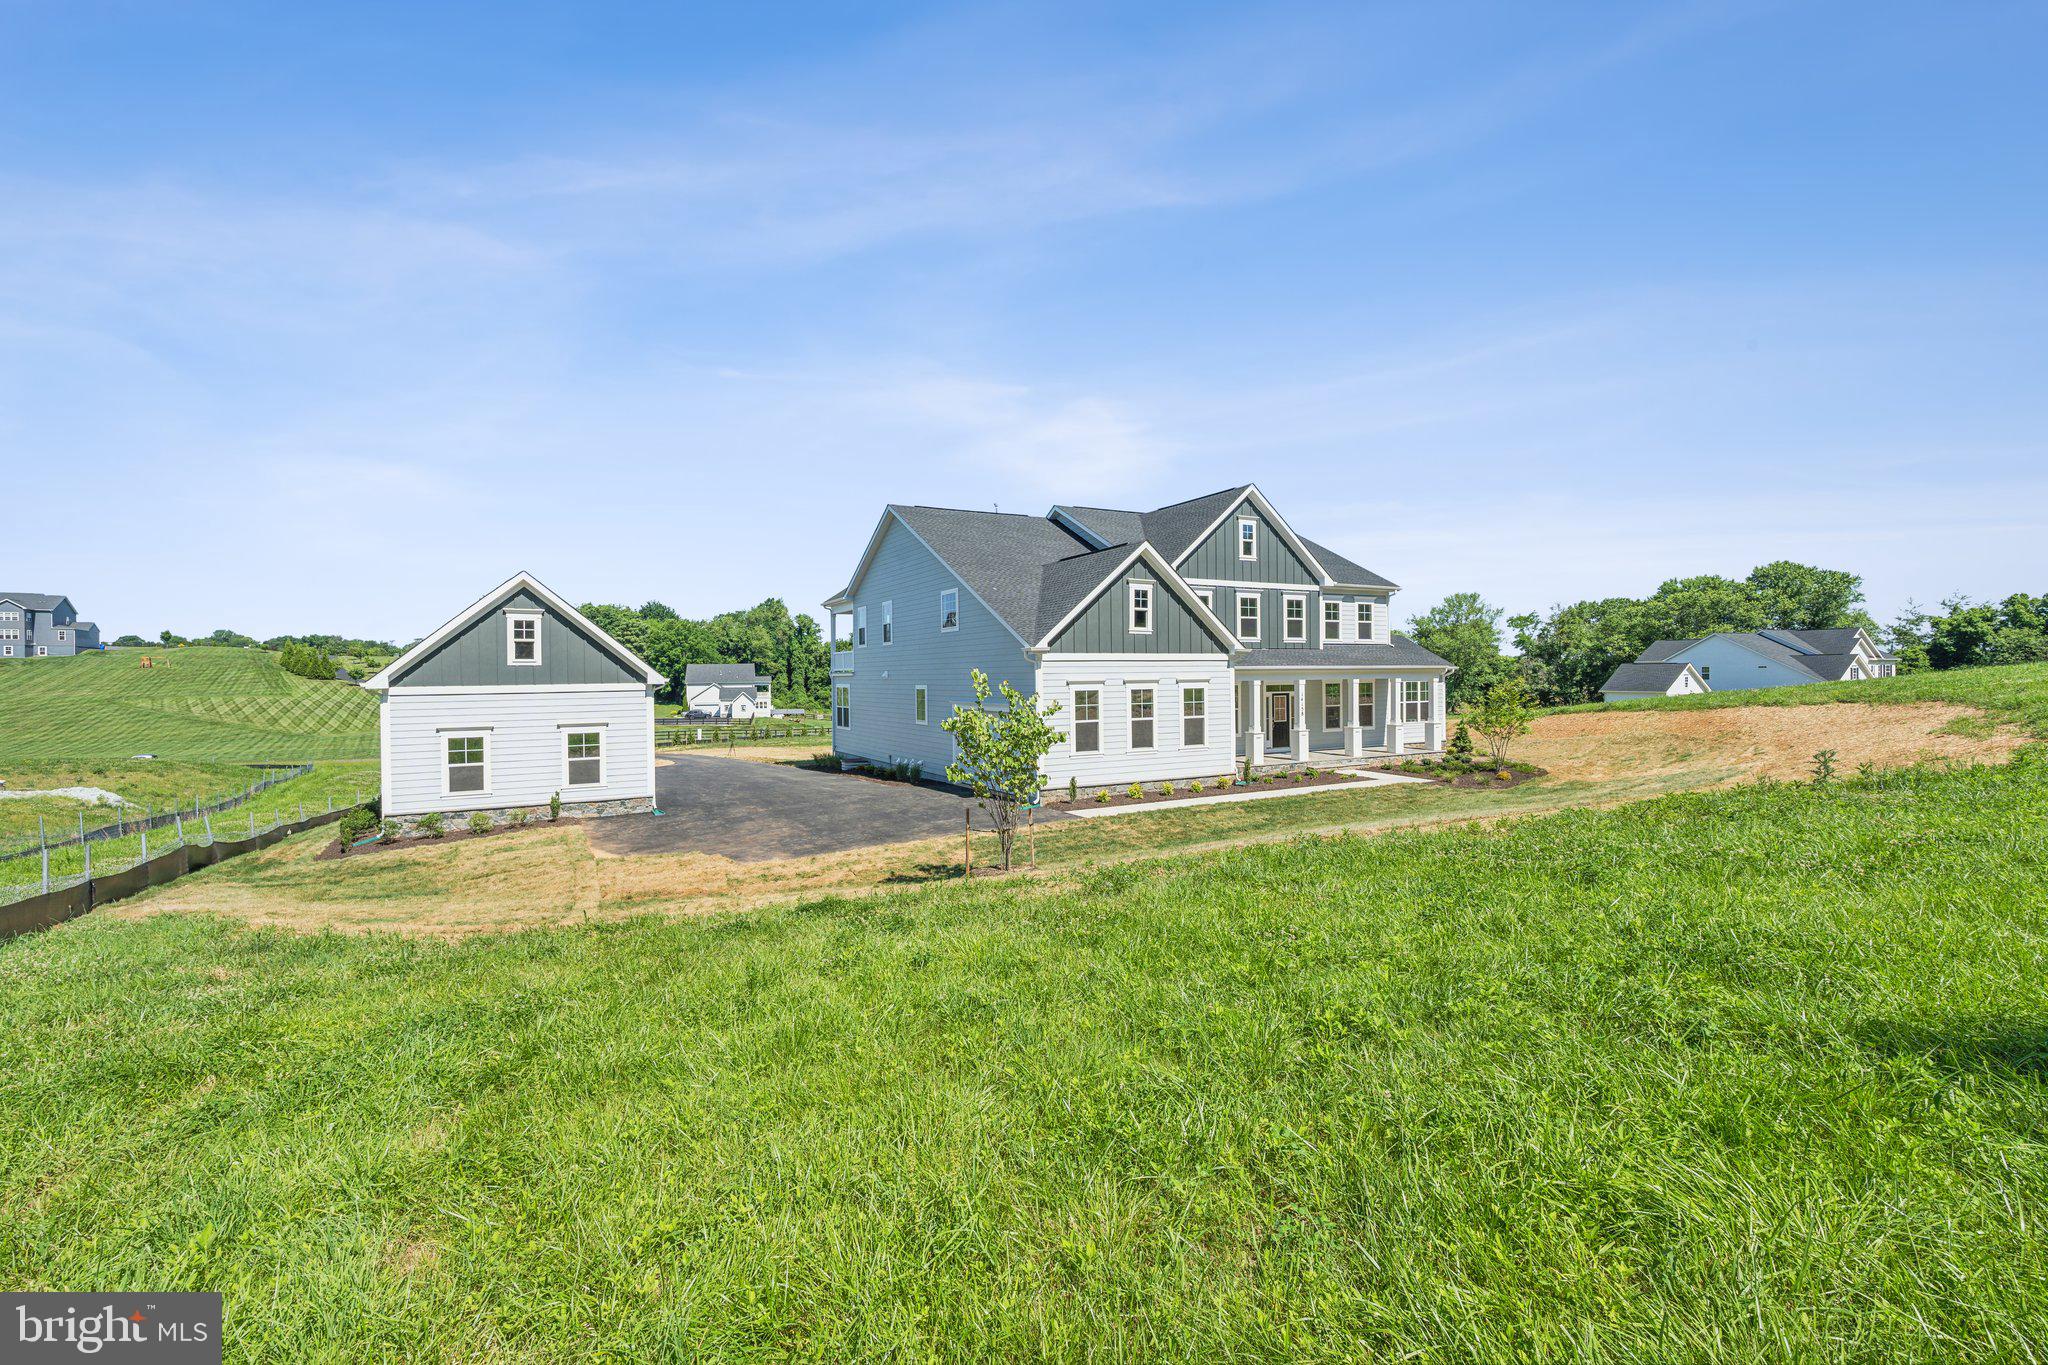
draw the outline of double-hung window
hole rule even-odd
[[[834,728],[844,729],[850,727],[851,721],[850,687],[844,684],[834,686]]]
[[[881,644],[886,646],[892,642],[893,601],[883,601],[881,608]]]
[[[487,735],[482,733],[450,734],[444,736],[444,795],[479,794],[488,791]]]
[[[1341,604],[1335,601],[1325,600],[1323,604],[1323,639],[1327,642],[1339,641],[1341,632]]]
[[[939,597],[940,631],[952,631],[959,628],[959,592],[954,587],[940,590]]]
[[[1431,717],[1431,697],[1432,683],[1427,679],[1402,681],[1402,721],[1407,722],[1427,722]]]
[[[565,758],[566,764],[565,785],[573,787],[602,785],[602,731],[597,729],[565,731]]]
[[[1374,703],[1375,683],[1362,679],[1358,684],[1358,724],[1364,727],[1374,726]]]
[[[1152,601],[1153,585],[1145,583],[1132,583],[1129,592],[1129,631],[1134,634],[1149,634],[1153,632],[1152,615]]]
[[[507,664],[517,666],[537,666],[542,662],[540,632],[541,615],[537,613],[513,613],[507,615]]]
[[[1305,642],[1307,612],[1305,595],[1287,595],[1283,602],[1283,639],[1287,642]]]
[[[1154,690],[1150,688],[1133,688],[1130,692],[1129,747],[1133,750],[1148,750],[1154,748]]]
[[[1206,743],[1206,689],[1202,687],[1185,687],[1183,691],[1182,716],[1184,746],[1192,748],[1204,747]]]
[[[864,605],[855,607],[854,620],[855,646],[865,646],[867,642],[867,611]]]
[[[1094,753],[1100,751],[1100,691],[1095,689],[1077,689],[1073,695],[1073,745],[1076,753]]]
[[[925,685],[917,685],[914,689],[914,719],[916,723],[922,725],[928,722],[927,702],[927,689]]]
[[[1257,641],[1260,635],[1260,596],[1257,592],[1238,593],[1237,604],[1238,626],[1236,631],[1241,640]]]
[[[1338,682],[1324,682],[1323,687],[1323,728],[1328,731],[1334,731],[1342,728],[1342,684]]]
[[[1257,559],[1257,522],[1250,518],[1243,518],[1238,522],[1238,532],[1239,560],[1244,561],[1253,561]]]
[[[1362,601],[1356,604],[1358,638],[1362,641],[1369,641],[1373,639],[1373,603]]]

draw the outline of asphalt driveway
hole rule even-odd
[[[749,862],[808,856],[960,833],[969,800],[942,790],[794,766],[700,754],[663,754],[657,770],[657,801],[662,814],[626,816],[590,821],[586,825],[593,848],[612,854],[705,852]],[[1041,810],[1041,821],[1056,814]]]

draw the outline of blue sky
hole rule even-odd
[[[409,639],[521,566],[577,600],[662,601],[700,615],[780,594],[808,611],[842,582],[885,500],[1041,511],[1054,500],[1148,507],[1252,479],[1306,532],[1404,584],[1399,616],[1463,588],[1517,611],[1790,557],[1861,572],[1880,616],[1912,598],[2048,589],[2048,85],[2038,77],[2048,13],[2040,4],[809,6],[0,4],[0,460],[17,514],[0,543],[0,587],[66,592],[110,631],[315,630]]]

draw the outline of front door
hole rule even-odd
[[[1292,744],[1292,727],[1291,714],[1293,699],[1291,692],[1275,690],[1268,693],[1269,705],[1269,745],[1275,749],[1286,749]]]

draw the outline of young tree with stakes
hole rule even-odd
[[[1507,763],[1509,747],[1513,740],[1529,732],[1534,715],[1528,690],[1519,678],[1511,678],[1496,683],[1485,692],[1479,702],[1465,717],[1465,722],[1484,739],[1496,769],[1503,768]]]
[[[1036,805],[1045,781],[1040,767],[1045,754],[1063,737],[1047,723],[1060,709],[1058,702],[1041,708],[1037,695],[1023,696],[1006,681],[999,685],[1001,708],[990,708],[991,686],[987,675],[977,669],[970,675],[976,703],[971,707],[957,705],[941,725],[956,741],[958,758],[945,769],[948,779],[968,788],[987,814],[998,839],[1003,869],[1010,869],[1016,832],[1025,810]]]

